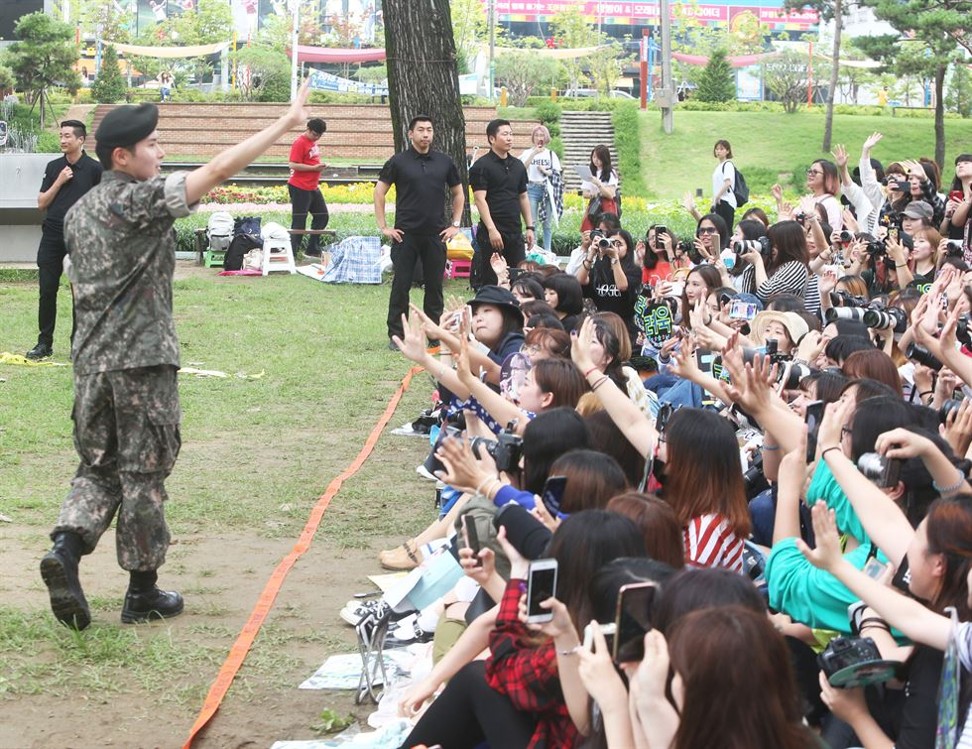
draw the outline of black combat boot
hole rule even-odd
[[[78,572],[79,561],[84,547],[81,537],[74,532],[61,532],[56,535],[53,548],[43,558],[40,565],[42,577],[49,591],[52,611],[57,619],[66,626],[79,630],[85,629],[90,623],[90,611],[79,581]]]
[[[183,612],[184,604],[182,596],[174,591],[162,591],[156,586],[157,578],[157,571],[131,571],[130,582],[125,598],[121,617],[122,623],[134,623],[174,617]]]

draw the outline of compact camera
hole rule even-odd
[[[858,459],[857,464],[859,470],[867,479],[880,488],[890,488],[896,486],[900,477],[901,463],[900,459],[892,459],[874,452],[863,453]]]

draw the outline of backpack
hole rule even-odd
[[[257,216],[246,216],[242,217],[238,217],[234,220],[233,235],[238,236],[242,234],[259,237],[261,233],[261,217]]]
[[[222,211],[218,211],[211,214],[207,223],[207,229],[206,233],[210,249],[218,251],[226,251],[233,233],[234,219],[228,212]]]
[[[735,164],[733,164],[734,168],[735,180],[732,188],[736,203],[736,208],[741,207],[749,201],[750,192],[745,180],[744,176]]]

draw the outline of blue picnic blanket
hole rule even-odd
[[[378,237],[351,236],[331,246],[331,260],[324,275],[321,280],[326,283],[381,284],[381,271],[380,264],[381,244]]]

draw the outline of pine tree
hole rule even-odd
[[[99,103],[113,104],[124,98],[126,87],[121,71],[118,66],[116,51],[112,45],[106,45],[103,49],[100,69],[98,75],[91,88],[92,98]]]
[[[698,87],[693,98],[708,102],[726,102],[736,99],[736,86],[734,73],[727,59],[725,50],[719,49],[713,53],[700,77]]]

